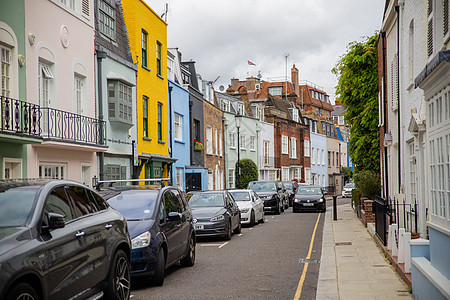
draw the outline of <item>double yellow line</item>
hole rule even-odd
[[[294,300],[296,300],[300,299],[301,294],[303,285],[306,277],[306,273],[308,268],[309,263],[307,261],[304,265],[303,271],[294,297]],[[321,213],[319,213],[313,232],[311,239],[309,250],[306,259],[310,259],[313,247],[314,241],[315,236],[318,225],[320,219]]]

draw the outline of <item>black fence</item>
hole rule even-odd
[[[105,121],[101,121],[97,119],[52,108],[41,108],[40,124],[42,129],[41,134],[45,139],[49,139],[73,142],[86,144],[101,145],[105,145],[106,132]]]
[[[372,205],[374,216],[375,214],[375,232],[377,236],[378,236],[385,246],[387,245],[387,239],[388,221],[388,217],[390,212],[389,210],[389,206],[386,200],[376,195]]]
[[[39,137],[40,133],[39,121],[40,113],[39,105],[34,104],[19,100],[8,98],[9,97],[0,96],[1,103],[0,110],[1,121],[0,122],[0,132],[9,133],[17,135],[24,135],[34,137]]]

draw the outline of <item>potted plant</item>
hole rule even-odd
[[[204,148],[203,144],[198,140],[194,139],[194,150],[197,151],[202,151]]]

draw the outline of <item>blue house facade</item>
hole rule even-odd
[[[177,160],[172,164],[171,177],[173,180],[173,185],[184,191],[186,190],[185,180],[186,166],[190,166],[190,125],[189,102],[189,92],[187,88],[182,85],[184,84],[178,80],[182,79],[178,51],[175,49],[168,49],[168,93],[170,116],[169,137],[170,135],[169,156]]]
[[[326,156],[327,150],[326,136],[317,132],[310,131],[311,147],[311,178],[312,184],[317,185],[324,187],[328,185],[327,164],[327,160]]]

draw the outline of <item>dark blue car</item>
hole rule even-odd
[[[182,266],[193,266],[195,261],[195,251],[196,239],[191,211],[182,192],[174,187],[165,187],[149,188],[149,186],[140,185],[109,188],[98,191],[107,199],[110,205],[122,213],[127,221],[132,242],[131,273],[132,277],[151,277],[155,285],[162,285],[164,281],[164,269],[180,261]]]

